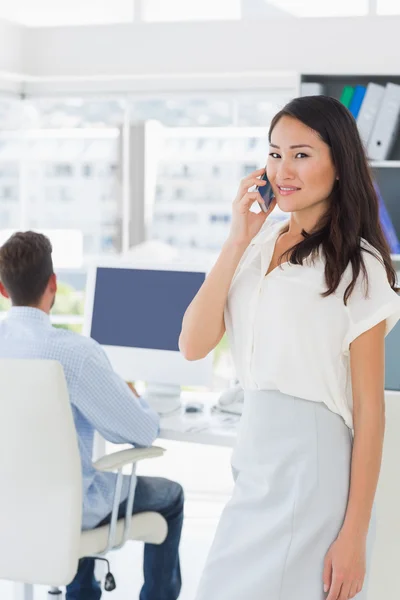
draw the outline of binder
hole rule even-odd
[[[348,108],[352,99],[354,92],[354,88],[351,86],[344,86],[340,99],[341,103]]]
[[[357,124],[360,135],[365,148],[367,148],[368,143],[384,93],[386,87],[371,82],[367,86],[366,92],[357,118]]]
[[[349,107],[350,112],[352,113],[355,119],[357,118],[366,92],[366,87],[361,85],[357,85],[354,90],[354,91]]]
[[[374,181],[374,186],[377,196],[378,200],[379,212],[379,216],[382,229],[392,254],[400,254],[400,243],[397,234],[390,216],[382,197],[377,183]]]
[[[369,158],[375,160],[384,160],[389,156],[395,137],[398,125],[400,114],[400,86],[389,82],[386,86],[377,116],[368,142],[367,153]]]
[[[322,95],[324,94],[324,88],[323,84],[316,82],[302,82],[301,85],[301,96],[305,96]]]

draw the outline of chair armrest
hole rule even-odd
[[[106,472],[109,471],[115,471],[121,469],[124,465],[133,464],[140,460],[148,458],[155,458],[163,455],[166,449],[156,446],[152,446],[147,448],[132,448],[112,453],[102,457],[93,464],[94,468],[100,471]]]

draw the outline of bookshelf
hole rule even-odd
[[[370,165],[395,228],[398,236],[400,239],[400,131],[387,160],[377,161],[370,161]],[[371,82],[385,86],[389,82],[400,85],[400,75],[382,75],[366,74],[360,75],[342,74],[302,74],[300,78],[300,83],[311,82],[321,83],[324,87],[324,94],[340,99],[344,85],[366,85]],[[400,270],[400,254],[392,255],[396,268]]]
[[[400,168],[400,160],[392,160],[376,161],[372,160],[371,159],[370,164],[372,168]]]

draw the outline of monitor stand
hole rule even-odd
[[[143,397],[149,404],[161,417],[175,412],[179,410],[181,406],[181,386],[168,384],[154,383],[148,383],[144,393]]]

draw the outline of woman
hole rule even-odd
[[[347,109],[332,97],[317,96],[294,99],[274,117],[269,131],[270,150],[266,168],[279,208],[291,216],[285,223],[272,223],[268,213],[249,211],[255,200],[260,201],[259,193],[248,189],[260,184],[261,168],[243,180],[234,203],[230,234],[215,265],[184,316],[179,349],[189,361],[204,357],[217,345],[226,330],[240,382],[245,390],[245,403],[232,464],[237,477],[233,495],[223,513],[195,600],[341,600],[366,598],[366,568],[373,538],[373,505],[380,466],[384,431],[384,338],[400,317],[400,298],[396,295],[395,274],[379,223],[377,198],[355,121]]]

